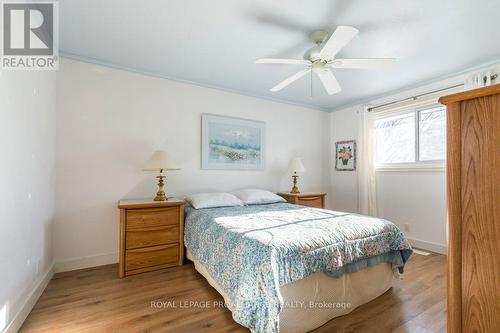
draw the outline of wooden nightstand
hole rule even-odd
[[[120,200],[118,207],[120,211],[120,243],[119,274],[120,278],[131,275],[165,268],[184,264],[184,247],[183,238],[185,201],[177,199],[169,199],[168,201],[158,202],[147,200]]]
[[[288,192],[279,192],[277,194],[285,199],[288,203],[306,206],[317,208],[325,208],[325,199],[326,193],[300,193],[296,194]]]

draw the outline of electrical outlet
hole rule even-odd
[[[404,231],[406,232],[410,232],[410,225],[409,223],[405,223],[404,226]]]

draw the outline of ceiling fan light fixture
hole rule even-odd
[[[321,46],[319,45],[317,45],[313,47],[306,51],[303,57],[306,60],[313,62],[320,59]]]
[[[312,65],[312,70],[315,72],[325,70],[325,63],[321,61],[315,61]]]
[[[314,31],[314,32],[310,34],[310,38],[315,44],[319,46],[320,45],[324,42],[325,42],[328,37],[329,33],[323,30],[318,30],[320,31]]]
[[[359,32],[356,28],[348,26],[338,26],[336,30],[328,37],[328,33],[324,31],[316,31],[311,34],[311,39],[316,45],[305,52],[303,60],[295,59],[280,59],[266,58],[257,60],[256,63],[305,65],[306,68],[298,72],[281,82],[270,90],[275,92],[280,90],[307,74],[314,72],[319,78],[328,95],[332,95],[341,91],[340,85],[330,69],[333,68],[356,69],[370,69],[383,68],[387,67],[393,63],[395,59],[387,58],[336,59],[337,55],[351,40],[357,36]]]

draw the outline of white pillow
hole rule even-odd
[[[244,205],[242,201],[232,194],[228,193],[220,192],[215,192],[213,193],[202,193],[190,195],[185,198],[195,209],[208,208],[219,207],[240,206]]]
[[[258,189],[245,189],[241,190],[232,192],[235,196],[239,198],[244,204],[249,205],[266,204],[282,202],[286,202],[286,200],[280,196],[277,195],[269,191]]]

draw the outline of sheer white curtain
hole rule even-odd
[[[374,122],[375,118],[373,113],[368,111],[368,105],[363,105],[358,112],[358,122],[357,157],[358,169],[357,173],[358,193],[358,212],[361,214],[376,216],[377,215],[376,192],[376,180],[374,154],[375,139],[374,130]]]
[[[464,83],[464,90],[469,90],[483,87],[492,85],[495,82],[492,82],[491,78],[494,73],[494,69],[490,69],[492,70],[489,70],[477,72],[467,76]]]

